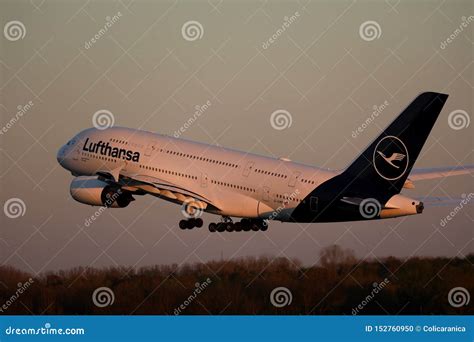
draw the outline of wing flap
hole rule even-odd
[[[96,172],[99,176],[112,180],[123,188],[131,192],[139,192],[151,194],[157,196],[176,202],[194,202],[200,207],[204,209],[208,207],[208,205],[217,208],[210,200],[199,194],[190,190],[186,189],[167,181],[158,178],[145,175],[126,173],[120,166],[116,169],[112,170],[100,170]]]
[[[170,182],[154,177],[136,174],[121,174],[121,183],[124,183],[124,186],[130,187],[157,196],[176,202],[184,203],[185,202],[192,202],[197,204],[200,208],[204,209],[210,206],[217,208],[210,200],[197,193],[178,186]]]

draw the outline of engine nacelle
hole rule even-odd
[[[120,208],[127,207],[134,199],[130,193],[123,191],[118,187],[112,185],[100,179],[96,176],[81,176],[76,178],[71,182],[70,189],[70,194],[78,202],[94,206],[104,206],[112,208]]]
[[[424,207],[422,202],[406,197],[402,195],[393,195],[389,200],[381,211],[380,216],[382,218],[390,218],[402,216],[413,215],[422,213]]]

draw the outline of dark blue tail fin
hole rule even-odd
[[[337,176],[328,180],[314,189],[294,211],[291,216],[298,222],[330,221],[339,219],[344,210],[341,204],[341,199],[347,198],[360,199],[369,198],[377,200],[382,206],[394,195],[399,194],[449,95],[431,92],[427,92],[419,95],[345,170]],[[318,211],[310,209],[311,197],[318,200]],[[357,212],[352,219],[357,218]]]
[[[419,95],[353,162],[341,175],[348,180],[346,191],[351,192],[353,188],[357,192],[365,192],[367,197],[378,198],[383,201],[400,192],[436,121],[449,95],[427,92]]]

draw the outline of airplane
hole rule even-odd
[[[329,170],[294,162],[286,158],[273,158],[130,128],[110,127],[105,129],[91,128],[81,131],[58,150],[57,157],[58,163],[75,177],[70,186],[70,194],[77,201],[84,204],[112,208],[125,208],[137,197],[148,194],[180,205],[185,219],[179,220],[179,228],[184,229],[202,228],[203,224],[202,213],[206,212],[221,216],[220,221],[208,223],[209,232],[256,231],[266,231],[270,220],[307,223],[375,220],[422,214],[424,207],[423,202],[400,194],[403,188],[412,189],[415,181],[467,174],[474,170],[474,165],[420,169],[412,168],[449,95],[433,92],[426,92],[417,96],[387,128],[344,170]],[[232,217],[241,220],[235,222]]]

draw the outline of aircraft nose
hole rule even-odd
[[[60,165],[63,165],[63,163],[65,155],[65,147],[63,144],[63,147],[62,145],[58,151],[57,156],[57,160]]]

